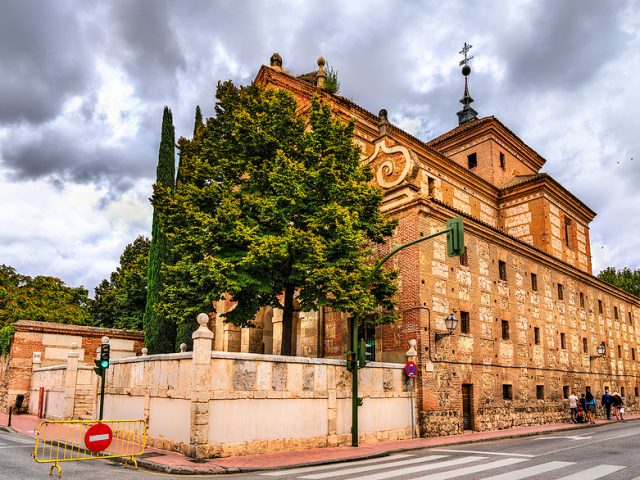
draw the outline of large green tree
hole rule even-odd
[[[614,267],[609,267],[597,274],[599,278],[621,289],[640,297],[640,269],[636,269],[634,270],[626,267],[618,270]]]
[[[157,306],[161,298],[165,283],[164,279],[163,266],[171,264],[171,245],[165,233],[161,219],[154,207],[152,226],[152,237],[149,257],[146,304],[143,320],[145,335],[145,343],[151,353],[167,353],[175,351],[176,323],[158,312]],[[165,190],[172,195],[175,188],[175,133],[171,110],[165,106],[163,117],[156,181],[154,188]]]
[[[13,267],[6,265],[0,265],[0,350],[5,354],[13,331],[13,324],[19,320],[31,320],[62,323],[81,324],[90,324],[90,318],[87,307],[90,302],[87,290],[83,287],[69,287],[59,278],[48,276],[40,276],[32,277],[20,274]]]
[[[382,244],[393,231],[395,223],[380,214],[382,191],[371,183],[371,171],[359,162],[359,150],[353,143],[354,122],[346,124],[332,117],[329,107],[314,97],[309,119],[296,116],[297,104],[292,95],[282,90],[265,89],[256,85],[240,88],[227,81],[218,85],[215,117],[208,120],[191,141],[181,140],[182,180],[173,196],[169,188],[155,185],[153,202],[173,246],[176,262],[167,268],[168,280],[159,311],[179,323],[192,322],[199,311],[211,311],[213,302],[227,292],[235,303],[235,308],[225,314],[225,320],[239,326],[250,326],[260,307],[271,306],[283,309],[282,354],[291,354],[292,322],[295,296],[300,310],[306,311],[326,305],[337,311],[366,313],[381,307],[392,312],[396,287],[393,272],[382,270],[368,289],[365,281],[373,268],[376,244]],[[385,322],[390,316],[369,317]]]
[[[120,257],[120,263],[116,270],[112,272],[109,279],[104,279],[95,289],[95,299],[89,307],[94,324],[105,327],[141,330],[143,326],[143,318],[145,310],[147,294],[147,283],[150,243],[149,239],[143,236],[138,236],[133,243],[128,244]]]

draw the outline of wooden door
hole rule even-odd
[[[464,430],[473,430],[473,384],[462,384],[462,404],[463,426]]]

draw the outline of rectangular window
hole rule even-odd
[[[499,260],[499,276],[500,280],[504,280],[505,281],[507,280],[506,267],[506,262]]]
[[[629,325],[633,325],[632,316],[631,312],[628,312],[628,319]]]
[[[566,349],[566,338],[565,333],[560,333],[561,348],[564,349]]]
[[[614,306],[614,316],[615,320],[618,320],[619,319],[618,310],[617,306]]]
[[[460,332],[466,334],[470,333],[469,318],[469,313],[467,312],[461,311],[460,314],[461,319],[460,324]]]
[[[568,248],[570,245],[570,239],[569,235],[570,229],[571,220],[570,219],[565,217],[564,222],[565,240],[565,244]]]
[[[631,351],[632,360],[636,360],[635,349],[636,348],[632,348]]]
[[[538,290],[537,279],[537,275],[533,273],[531,273],[531,289],[532,291],[536,291]]]
[[[603,304],[601,300],[598,300],[598,308],[599,314],[603,314]]]
[[[540,328],[538,327],[534,327],[534,344],[539,345],[540,343]]]
[[[569,387],[570,386],[567,385],[563,386],[563,397],[564,399],[568,399],[570,391]]]
[[[639,391],[637,386],[635,387],[634,388],[634,396],[637,397],[639,396]]]
[[[505,169],[505,157],[504,153],[500,152],[499,157],[499,164],[500,168]]]
[[[468,162],[468,168],[471,169],[476,167],[477,165],[477,158],[476,153],[473,153],[467,156]]]
[[[503,384],[503,399],[506,400],[512,400],[513,396],[512,389],[512,385],[508,384]]]
[[[617,346],[618,358],[621,358],[622,357],[621,352],[621,346],[619,345]]]
[[[544,400],[544,385],[537,385],[536,388],[536,398],[539,400]]]
[[[428,190],[428,194],[431,198],[432,197],[435,195],[435,179],[431,177],[428,177],[427,182]]]
[[[622,386],[620,388],[620,393],[623,398],[625,397],[625,388],[626,387]]]
[[[558,300],[563,300],[563,286],[562,284],[558,284],[557,287],[558,296]]]
[[[583,338],[583,353],[588,353],[588,343],[587,338]]]
[[[460,258],[460,265],[464,266],[468,266],[468,259],[467,252],[467,248],[465,245],[463,253],[459,258]]]
[[[580,291],[579,296],[580,307],[583,308],[585,307],[585,300],[584,293]]]
[[[505,320],[502,320],[502,339],[504,340],[508,340],[509,338],[509,322]]]

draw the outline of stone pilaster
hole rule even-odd
[[[199,328],[192,334],[193,344],[193,385],[191,405],[191,417],[190,444],[192,448],[191,455],[200,458],[206,456],[206,446],[208,442],[209,418],[209,403],[211,399],[211,392],[209,388],[211,373],[211,357],[213,334],[207,327],[209,319],[208,314],[200,313],[197,318]]]
[[[69,420],[73,418],[77,381],[79,356],[76,343],[72,343],[71,348],[67,355],[67,366],[65,375],[64,396],[64,418]]]

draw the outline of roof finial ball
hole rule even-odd
[[[317,61],[317,65],[321,68],[323,68],[325,66],[326,62],[325,58],[322,56],[320,56]]]
[[[471,67],[467,64],[465,64],[462,68],[462,73],[466,78],[471,72]]]
[[[274,52],[270,59],[270,65],[271,67],[282,68],[282,58],[278,52]]]

